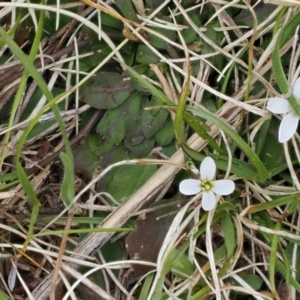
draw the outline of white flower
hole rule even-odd
[[[179,189],[182,194],[189,195],[194,195],[202,192],[202,206],[205,211],[211,210],[215,207],[216,203],[216,199],[215,194],[220,195],[228,195],[234,191],[235,185],[232,180],[214,180],[216,172],[216,166],[214,161],[211,157],[206,157],[202,162],[200,166],[200,170],[201,180],[191,179],[187,179],[182,181],[179,186]]]
[[[299,121],[299,116],[296,115],[287,99],[281,98],[273,98],[268,101],[267,109],[273,113],[278,114],[284,114],[284,115],[279,127],[279,142],[283,143],[289,140],[295,133],[297,129]],[[300,102],[300,76],[296,81],[293,89],[293,93],[296,99]]]

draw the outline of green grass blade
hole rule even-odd
[[[271,290],[276,299],[279,300],[278,295],[276,289],[275,275],[276,267],[276,263],[277,253],[279,241],[279,235],[273,235],[272,239],[270,256],[269,273],[269,278],[270,282]],[[281,223],[282,222],[278,221],[274,229],[275,230],[279,231],[281,228]]]
[[[141,300],[147,299],[147,294],[148,296],[151,287],[152,281],[153,283],[154,273],[152,273],[148,275],[147,276],[144,282],[140,293],[139,298]]]
[[[283,28],[280,33],[275,45],[274,50],[272,54],[272,60],[275,76],[278,84],[282,93],[283,94],[287,94],[291,91],[290,86],[286,78],[285,72],[284,72],[282,64],[281,59],[280,49],[284,44],[291,36],[291,35],[296,29],[299,24],[300,15],[300,11],[295,14]],[[300,117],[300,103],[292,93],[288,100],[294,111]],[[283,15],[278,16],[277,24],[280,22]]]
[[[49,103],[37,115],[31,122],[20,138],[16,151],[16,161],[18,162],[20,158],[21,154],[22,147],[24,144],[29,133],[38,120],[42,114],[47,108],[51,107],[58,123],[60,128],[63,140],[65,145],[66,153],[69,159],[73,161],[72,151],[65,128],[63,121],[59,113],[56,103],[60,97],[54,98],[42,77],[28,58],[18,46],[6,32],[0,26],[0,34],[4,39],[12,52],[16,55],[22,63],[25,69],[33,78],[43,93],[46,97]]]
[[[16,113],[21,101],[23,95],[26,88],[27,82],[29,76],[29,72],[26,70],[24,70],[21,80],[18,86],[18,89],[15,96],[10,114],[10,116],[8,124],[8,128],[11,128],[13,126]],[[37,30],[29,56],[29,61],[32,63],[37,55],[40,42],[42,36],[44,20],[44,12],[41,12],[38,25],[38,30]],[[5,146],[1,154],[0,163],[0,171],[2,170],[2,166],[7,152],[7,148]],[[9,131],[5,134],[3,142],[5,145],[8,144],[10,136],[10,131]]]
[[[61,153],[60,156],[62,162],[64,166],[64,175],[61,187],[61,197],[67,207],[70,205],[75,196],[75,184],[74,169],[74,165],[73,161],[69,156],[64,153]]]
[[[28,197],[29,200],[32,204],[32,209],[30,217],[30,222],[28,230],[28,235],[24,245],[25,250],[26,248],[29,244],[33,234],[34,230],[34,226],[38,217],[40,203],[35,193],[29,180],[27,175],[19,162],[16,163],[17,173],[23,188]]]
[[[245,162],[235,158],[233,158],[232,161],[231,169],[231,173],[237,176],[246,180],[254,181],[257,177],[257,173],[253,165],[247,162]],[[218,170],[221,170],[226,172],[228,167],[228,162],[229,160],[227,156],[218,155],[214,154],[211,154],[211,156],[215,161]],[[199,153],[192,149],[187,146],[188,145],[183,144],[182,147],[185,153],[194,160],[201,161],[206,157],[206,155]]]
[[[211,122],[222,130],[235,141],[235,142],[250,160],[256,169],[257,171],[257,180],[262,181],[266,180],[269,176],[269,172],[268,171],[260,159],[257,155],[251,148],[241,137],[235,130],[223,121],[218,118],[218,117],[207,111],[202,110],[198,109],[188,106],[187,110],[198,116],[207,120]]]
[[[59,98],[59,96],[55,100],[48,87],[42,77],[37,70],[33,64],[29,61],[28,57],[5,31],[0,26],[0,34],[4,39],[12,52],[21,62],[26,71],[31,75],[47,99],[50,104],[50,106],[45,107],[45,110],[51,107],[53,111],[60,128],[65,145],[67,154],[72,155],[71,149],[67,134],[65,130],[63,122],[55,103]],[[35,117],[24,132],[19,141],[16,152],[16,158],[19,159],[22,147],[25,142],[28,135],[30,131],[38,120],[40,116],[44,112],[42,112]],[[52,100],[56,101],[51,102]]]
[[[221,223],[222,229],[224,233],[224,237],[226,249],[226,253],[228,259],[229,258],[233,255],[236,244],[235,232],[231,217],[229,212],[226,212],[224,216],[221,220]]]

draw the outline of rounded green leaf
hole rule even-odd
[[[131,96],[129,100],[128,101],[127,109],[126,110],[125,127],[126,137],[130,145],[134,146],[140,144],[145,138],[142,129],[141,115],[143,107],[143,99],[141,94],[139,93],[138,93],[134,95],[136,96]]]
[[[113,175],[109,175],[111,180],[105,181],[105,187],[100,179],[99,184],[97,184],[97,191],[99,192],[104,191],[110,194],[117,201],[121,203],[146,182],[154,173],[157,169],[157,167],[152,165],[126,165],[115,168]]]
[[[125,136],[125,120],[126,114],[125,114],[127,103],[127,101],[118,107],[113,109],[107,110],[103,117],[98,124],[96,130],[99,135],[99,150],[103,153],[121,142]]]
[[[144,110],[141,117],[142,119],[142,129],[144,134],[146,138],[149,138],[155,135],[162,127],[169,113],[165,110],[161,109],[160,110],[156,110],[152,112],[151,110]],[[148,106],[153,106],[152,102],[149,102]]]
[[[150,33],[148,33],[149,42],[156,48],[158,49],[165,50],[170,46],[167,41],[166,41],[154,34]],[[155,32],[157,32],[161,35],[173,41],[175,41],[176,37],[176,33],[174,30],[170,30],[163,28],[158,27],[154,28],[154,27],[150,29],[157,31]],[[161,17],[161,19],[166,21],[170,23],[170,19],[167,17]]]
[[[80,95],[82,101],[90,105],[95,108],[100,109],[108,109],[117,107],[123,103],[129,96],[134,89],[133,85],[131,84],[131,80],[127,77],[123,77],[121,74],[108,72],[100,72],[94,77],[90,80],[81,88]]]
[[[124,139],[124,144],[127,149],[131,151],[132,154],[139,158],[147,157],[149,155],[155,144],[155,139],[154,137],[150,137],[152,138],[144,139],[142,142],[137,145],[131,145],[127,138]]]
[[[159,62],[160,58],[147,46],[143,44],[140,44],[137,49],[136,57],[136,61],[139,63],[144,64],[150,64],[154,63]]]
[[[168,145],[173,141],[174,137],[173,123],[171,118],[169,115],[166,120],[162,128],[155,134],[155,138],[156,142],[159,146],[164,146]]]

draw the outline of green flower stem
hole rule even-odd
[[[284,26],[279,35],[275,45],[274,50],[272,54],[272,61],[276,79],[282,94],[288,94],[290,91],[290,87],[285,75],[282,64],[280,54],[280,49],[284,44],[291,36],[291,35],[299,24],[300,15],[300,11],[295,14],[289,22]],[[300,100],[299,102],[292,93],[291,96],[287,99],[296,115],[300,117]],[[282,14],[278,17],[276,27],[276,29],[279,23],[282,19],[283,15]]]

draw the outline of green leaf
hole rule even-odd
[[[99,135],[99,139],[97,155],[103,154],[108,150],[122,141],[125,136],[125,125],[127,102],[126,102],[116,108],[107,110],[103,117],[98,124],[96,130]]]
[[[187,44],[189,44],[195,41],[195,40],[198,36],[198,34],[195,29],[194,29],[190,26],[188,26],[190,24],[185,20],[184,19],[183,25],[187,25],[188,27],[187,29],[184,29],[180,32],[186,43]],[[193,10],[187,13],[189,17],[198,28],[199,26],[200,28],[201,24],[199,17],[199,13],[195,10]],[[179,41],[180,43],[180,39],[178,39]]]
[[[150,110],[144,110],[141,117],[142,119],[142,129],[143,133],[146,138],[149,138],[155,135],[162,127],[168,115],[168,113],[166,110],[160,109],[156,115],[154,117]],[[150,106],[150,105],[151,104],[147,105]]]
[[[267,169],[271,170],[272,168],[284,165],[286,166],[286,160],[284,152],[284,148],[283,148],[281,143],[278,142],[278,133],[277,135],[279,125],[276,119],[272,118],[266,121],[265,121],[262,127],[266,124],[266,128],[268,131],[266,135],[264,133],[264,128],[260,128],[263,129],[259,131],[255,138],[255,142],[258,141],[257,147],[259,147],[256,152],[257,152],[261,159],[264,163]],[[270,125],[268,126],[269,121],[270,121]]]
[[[96,189],[99,193],[104,191],[112,195],[118,202],[122,202],[147,181],[154,173],[157,169],[157,167],[153,165],[127,165],[123,166],[117,167],[112,170],[100,180],[97,184]],[[128,152],[124,146],[120,145],[121,146],[115,147],[108,152],[102,157],[100,165],[101,170],[114,163],[118,161],[135,158],[134,156]]]
[[[229,136],[233,139],[240,148],[251,161],[252,163],[255,167],[258,173],[257,176],[257,180],[262,181],[266,180],[269,176],[269,172],[268,171],[262,162],[257,155],[251,148],[241,137],[235,130],[223,121],[213,114],[207,111],[202,110],[198,109],[188,106],[187,110],[207,120],[208,121],[210,121],[221,129]]]
[[[115,2],[115,4],[120,11],[123,17],[124,17],[129,20],[139,23],[140,21],[137,16],[133,5],[131,0],[119,0]]]
[[[63,139],[65,145],[66,153],[71,156],[72,151],[64,125],[64,124],[57,108],[56,103],[60,97],[54,99],[53,96],[49,90],[47,85],[40,74],[24,53],[10,37],[0,26],[0,34],[4,39],[11,50],[19,59],[22,63],[25,69],[33,78],[49,102],[36,116],[23,133],[21,137],[17,146],[16,153],[16,160],[18,165],[18,161],[21,155],[22,146],[23,146],[29,133],[38,120],[41,115],[45,111],[50,108],[52,109],[60,128]]]
[[[75,183],[74,168],[72,156],[71,159],[67,154],[62,152],[60,155],[60,158],[64,166],[64,175],[63,180],[61,186],[61,197],[63,201],[66,206],[70,205],[75,196]]]
[[[231,168],[231,173],[235,175],[244,179],[253,181],[257,177],[257,173],[253,165],[247,162],[245,162],[235,158],[233,158]],[[227,171],[228,165],[228,157],[226,156],[211,154],[211,156],[215,161],[218,170]],[[182,147],[186,154],[193,159],[198,161],[202,161],[206,156],[206,155],[201,154],[188,147],[187,145],[183,144]]]
[[[155,134],[155,138],[156,142],[159,146],[165,146],[170,144],[173,140],[175,135],[174,136],[173,124],[172,120],[170,116],[168,116],[164,124],[160,130]]]
[[[9,300],[10,299],[4,292],[0,290],[0,299],[3,300]]]
[[[132,154],[139,158],[147,157],[153,148],[155,143],[155,137],[150,137],[152,138],[145,139],[140,143],[137,145],[131,145],[127,138],[124,139],[124,144],[127,149],[131,151]]]
[[[268,202],[257,204],[249,208],[249,209],[247,212],[247,214],[253,214],[253,213],[271,209],[276,208],[276,207],[290,204],[295,201],[300,201],[300,199],[299,195],[295,194],[294,195],[290,195],[281,197]]]
[[[148,81],[140,75],[137,71],[132,68],[128,66],[124,65],[124,66],[131,75],[135,79],[138,84],[134,86],[139,86],[139,90],[147,91],[149,93],[159,100],[166,105],[168,105],[172,106],[173,102],[160,90],[155,87]],[[184,115],[184,120],[190,125],[194,128],[197,128],[199,135],[208,142],[209,145],[213,147],[218,153],[224,153],[224,152],[218,145],[213,138],[210,137],[201,126],[197,126],[195,120],[191,114],[185,112]]]
[[[78,171],[84,175],[88,178],[91,179],[94,171],[98,164],[99,163],[100,155],[96,155],[95,152],[97,152],[99,142],[99,138],[98,134],[94,133],[90,133],[87,138],[83,143],[81,142],[73,146],[74,168],[77,172]]]
[[[114,28],[120,30],[122,30],[123,26],[122,22],[119,20],[106,13],[101,13],[101,24],[105,25],[110,28]]]
[[[120,167],[114,176],[113,180],[108,186],[106,191],[112,195],[117,201],[122,202],[145,183],[156,171],[158,167],[151,165],[143,165],[135,166],[124,166]]]
[[[149,294],[152,283],[154,277],[154,273],[152,273],[148,275],[147,276],[144,281],[143,284],[139,297],[139,300],[143,300],[148,298],[147,297]]]
[[[122,76],[121,74],[109,72],[99,72],[96,76],[86,82],[81,88],[80,92],[81,100],[95,108],[100,109],[109,109],[117,107],[121,105],[130,95],[134,88],[129,79]]]
[[[295,245],[295,243],[289,243],[286,250],[287,256],[289,259],[291,266],[292,264],[293,259],[295,259],[295,265],[298,266],[300,265],[300,250],[299,245]],[[295,279],[299,282],[300,282],[300,268],[297,268],[294,270],[296,273]]]
[[[25,68],[20,81],[18,84],[18,88],[16,93],[14,99],[11,110],[8,124],[8,128],[12,127],[14,122],[18,107],[19,107],[25,90],[26,90],[27,81],[30,74],[29,70]],[[29,63],[33,63],[37,54],[43,30],[44,18],[44,11],[40,15],[39,21],[37,29],[33,43],[28,57]],[[10,38],[7,34],[6,42],[12,46],[13,50],[19,52],[18,50],[20,50],[14,41],[10,41]],[[7,151],[7,147],[4,147],[1,153],[0,162],[0,170],[1,172],[3,161]],[[10,137],[10,130],[5,135],[3,141],[2,141],[4,145],[7,145]],[[4,41],[5,39],[5,35],[3,35]]]
[[[152,94],[137,77],[148,73],[150,69],[149,65],[148,65],[143,64],[132,67],[133,68],[124,65],[127,69],[123,72],[123,76],[125,77],[129,77],[131,78],[131,82],[134,87],[136,91],[140,92],[145,95],[150,95]],[[133,76],[133,74],[137,74],[137,76]],[[131,71],[134,72],[132,75]],[[130,70],[128,69],[129,67],[130,69]]]
[[[233,255],[236,245],[235,232],[231,217],[229,212],[226,212],[224,216],[221,220],[222,229],[224,233],[225,244],[227,253],[227,258],[229,258]]]
[[[148,35],[149,42],[157,49],[166,50],[170,47],[169,43],[158,36],[154,34],[149,32]],[[152,27],[151,29],[155,31],[165,37],[173,41],[175,41],[177,33],[173,30],[169,30],[164,28],[156,27]],[[163,20],[170,22],[170,20],[168,17],[156,15],[159,17]]]
[[[283,95],[284,94],[288,94],[290,90],[290,86],[286,78],[281,61],[281,54],[280,49],[291,36],[295,34],[296,29],[299,25],[300,11],[299,11],[292,16],[292,17],[285,25],[282,29],[278,38],[275,45],[274,50],[272,53],[272,60],[275,76],[278,84]],[[288,99],[288,100],[294,111],[300,117],[300,105],[299,101],[295,97],[293,92]],[[282,10],[282,13],[278,17],[276,25],[274,28],[274,35],[284,15]]]
[[[187,277],[192,275],[194,272],[194,267],[193,265],[185,253],[180,252],[180,250],[174,249],[171,254],[170,259],[172,262],[173,260],[172,266],[172,270],[176,276],[177,274],[177,276],[182,279],[186,279]],[[182,275],[185,274],[187,275]]]
[[[22,187],[28,196],[28,198],[32,205],[31,213],[30,218],[30,222],[26,241],[24,243],[24,248],[26,248],[29,244],[34,231],[34,226],[36,222],[38,216],[40,204],[40,202],[35,193],[27,175],[24,170],[19,161],[17,161],[16,164],[17,174],[21,183]]]
[[[238,275],[241,279],[249,285],[253,290],[257,291],[261,288],[263,281],[263,280],[260,276],[253,274],[245,275],[241,274],[243,275]],[[245,293],[239,292],[234,292],[234,294],[241,294],[245,295]],[[242,286],[241,285],[238,281],[234,280],[238,286]]]
[[[147,46],[143,44],[140,44],[137,49],[136,56],[136,62],[140,63],[141,64],[149,64],[156,63],[160,61],[160,58]]]
[[[277,299],[279,300],[279,298],[276,291],[277,287],[276,274],[277,272],[276,267],[277,253],[280,252],[283,256],[283,258],[287,258],[286,257],[285,253],[282,253],[280,243],[280,236],[276,234],[275,233],[272,237],[271,248],[269,262],[269,278],[271,290]],[[283,259],[283,263],[285,266],[286,270],[285,274],[281,274],[285,277],[287,283],[289,282],[290,272],[290,266],[288,260]],[[280,231],[282,226],[281,225],[282,220],[278,219],[275,226],[274,230],[276,231]]]
[[[134,146],[140,144],[145,138],[142,129],[141,115],[143,111],[144,102],[141,94],[136,92],[135,97],[133,94],[128,101],[128,104],[126,108],[126,114],[125,123],[124,125],[126,134],[126,138],[130,144],[130,145]]]
[[[284,277],[286,276],[287,272],[287,270],[284,264],[277,257],[276,260],[276,267],[283,276]],[[290,284],[296,289],[299,294],[300,292],[300,285],[298,281],[292,276],[290,276],[289,279],[289,284]]]
[[[124,63],[128,65],[133,65],[135,61],[136,45],[133,43],[126,43],[120,50],[120,52],[124,60]],[[112,60],[115,62],[113,59]]]

